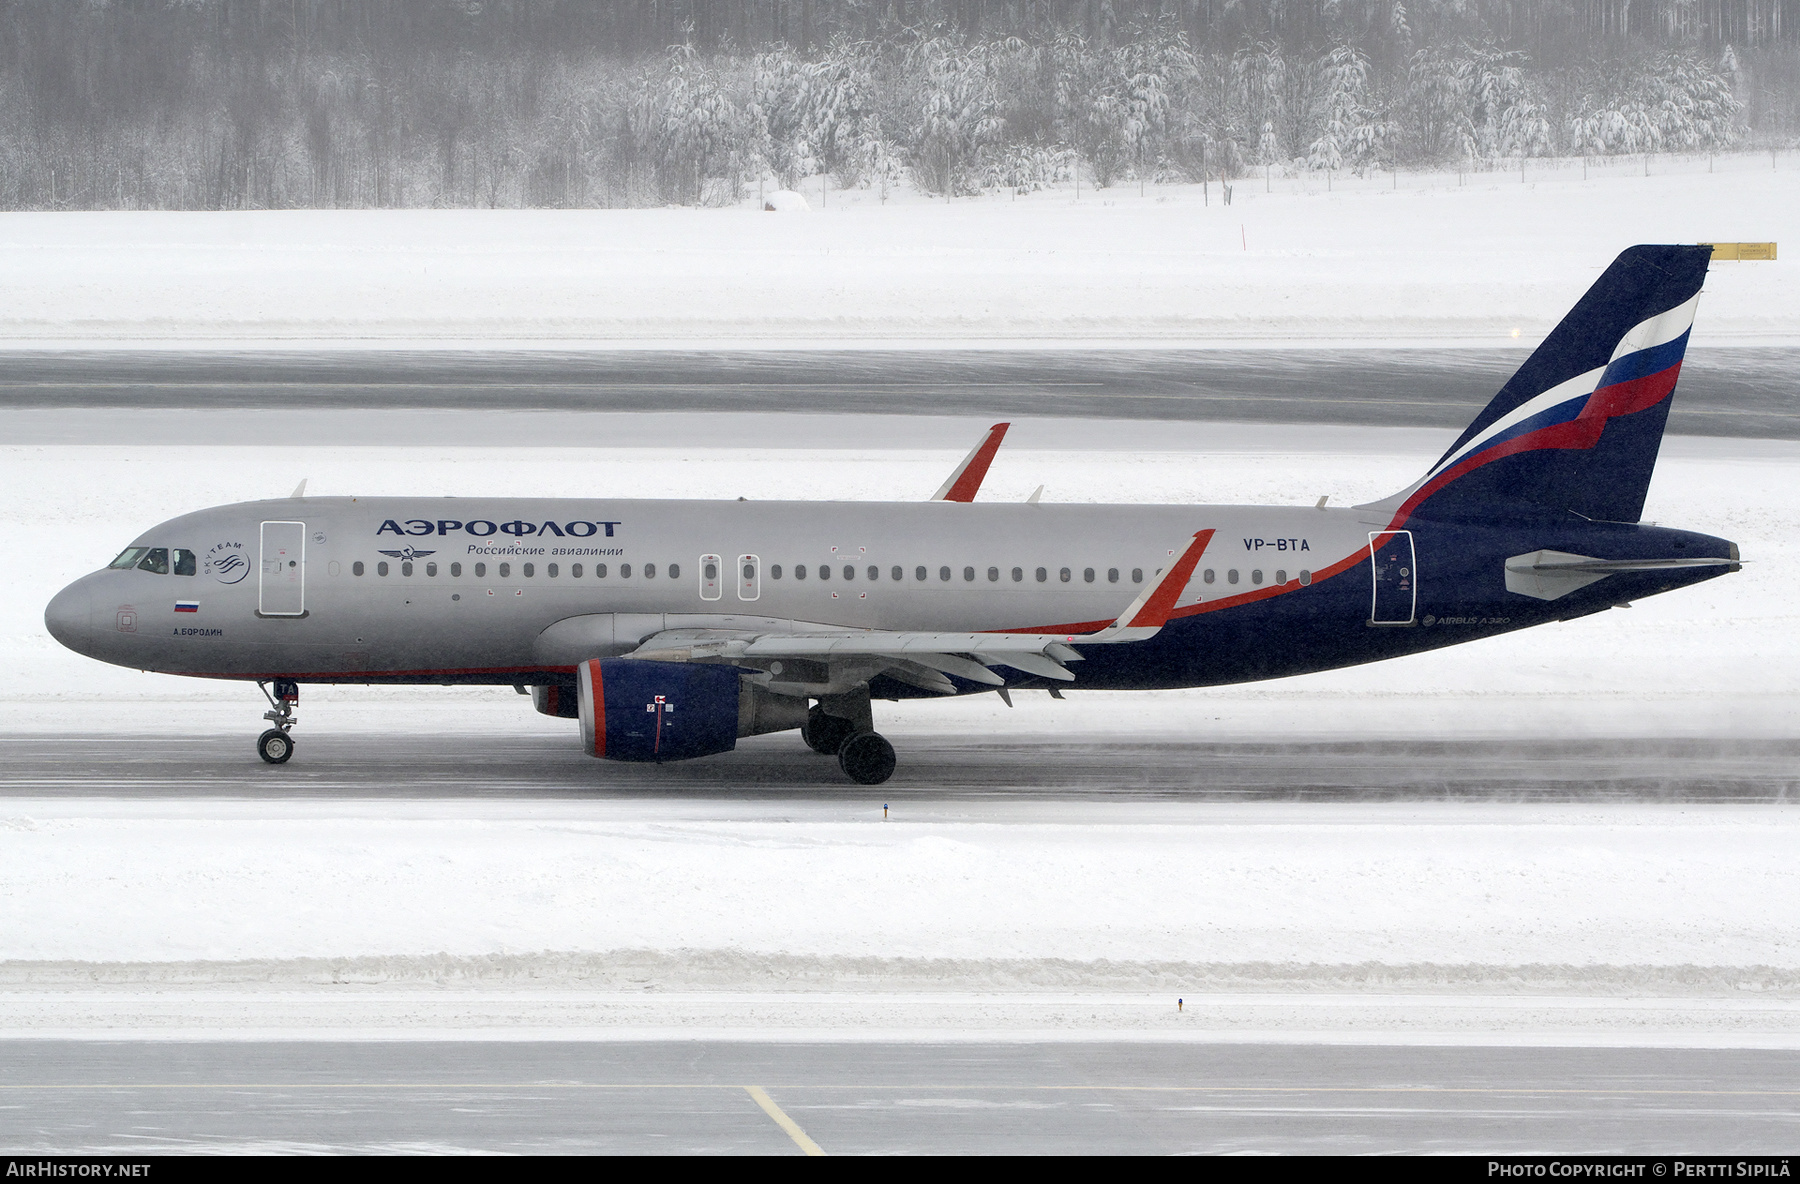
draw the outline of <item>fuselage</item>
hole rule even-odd
[[[1569,513],[1451,522],[1368,509],[1215,506],[534,499],[298,498],[223,506],[173,518],[132,541],[144,558],[82,578],[59,595],[46,613],[51,631],[70,648],[118,665],[184,675],[311,682],[533,683],[565,681],[581,658],[624,652],[665,627],[725,628],[749,619],[864,630],[1089,633],[1111,623],[1201,529],[1215,532],[1167,627],[1146,642],[1086,649],[1071,687],[1152,688],[1240,682],[1355,664],[1575,616],[1721,574],[1723,566],[1617,573],[1550,600],[1507,589],[1507,559],[1540,549],[1616,559],[1671,555],[1726,556],[1731,544],[1708,536],[1634,524],[1595,523]],[[547,641],[546,629],[572,618],[608,619],[607,629],[580,633],[582,653]],[[877,689],[888,698],[916,693],[898,683]]]

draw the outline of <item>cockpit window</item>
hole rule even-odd
[[[145,556],[137,565],[138,569],[158,574],[169,574],[169,561],[168,548],[150,548]]]
[[[197,568],[196,555],[192,550],[176,549],[173,552],[173,570],[175,575],[182,576],[192,576],[196,574]]]
[[[149,548],[139,547],[128,547],[117,556],[109,565],[109,569],[116,569],[125,570],[134,568],[147,552]]]

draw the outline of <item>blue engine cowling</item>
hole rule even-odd
[[[658,762],[682,760],[734,750],[738,733],[740,687],[738,670],[729,666],[618,659],[590,659],[577,666],[577,692],[584,750],[593,756],[612,760]]]

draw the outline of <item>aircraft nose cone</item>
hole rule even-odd
[[[92,595],[86,580],[71,585],[60,592],[52,599],[45,611],[45,622],[47,630],[58,642],[71,649],[82,652],[82,643],[90,629]]]

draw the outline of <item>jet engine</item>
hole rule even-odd
[[[576,689],[584,749],[592,756],[613,760],[661,762],[689,759],[733,750],[738,737],[797,728],[806,719],[807,701],[771,695],[761,687],[743,683],[735,666],[622,659],[590,659],[577,665]]]

